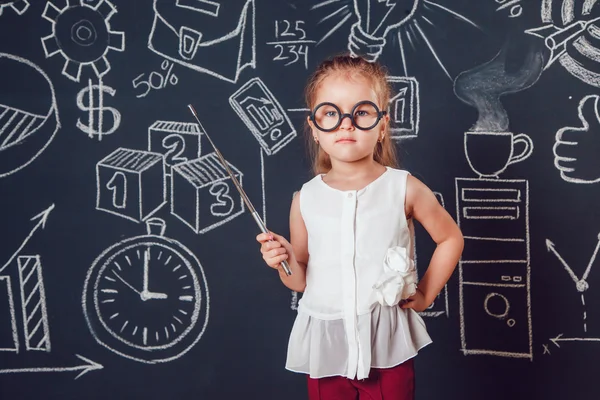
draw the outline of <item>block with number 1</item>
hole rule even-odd
[[[164,159],[163,155],[156,153],[123,148],[118,148],[99,162],[96,167],[97,173],[97,197],[96,208],[137,222],[143,221],[161,208],[166,202],[166,192],[164,172]]]

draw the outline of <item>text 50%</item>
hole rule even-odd
[[[141,86],[147,87],[143,93],[136,95],[137,98],[145,97],[152,89],[158,90],[164,88],[168,85],[175,85],[178,83],[178,79],[176,75],[172,73],[173,65],[170,61],[164,60],[161,64],[161,72],[153,71],[145,78],[146,74],[144,73],[136,77],[132,82],[134,88],[137,88]]]

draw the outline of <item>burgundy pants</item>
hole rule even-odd
[[[396,367],[383,369],[372,368],[368,378],[363,380],[349,379],[340,376],[328,377],[316,379],[308,377],[308,390],[309,400],[414,400],[415,386],[415,380],[413,359],[410,359]]]

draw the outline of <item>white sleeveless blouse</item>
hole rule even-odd
[[[328,186],[319,175],[303,185],[300,195],[300,210],[307,230],[309,258],[306,275],[306,288],[298,306],[298,313],[290,335],[286,365],[287,370],[309,374],[313,378],[333,376],[362,379],[368,377],[370,368],[386,368],[395,366],[415,356],[418,350],[431,342],[423,320],[413,309],[401,309],[397,302],[414,292],[407,293],[410,271],[414,273],[413,252],[413,225],[405,216],[405,195],[408,172],[388,167],[383,174],[361,190],[341,191]]]

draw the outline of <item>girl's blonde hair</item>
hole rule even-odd
[[[387,72],[383,66],[375,62],[371,63],[360,57],[355,57],[348,54],[340,54],[322,62],[309,78],[305,91],[305,100],[309,110],[313,109],[318,90],[324,79],[336,73],[344,74],[350,79],[357,75],[370,81],[378,100],[378,106],[383,110],[388,110],[391,89],[387,80]],[[377,143],[374,152],[374,160],[385,166],[398,167],[395,145],[390,137],[389,126],[383,118],[380,123],[385,123],[383,140]],[[314,142],[308,122],[306,122],[308,147],[313,163],[313,170],[315,174],[327,173],[331,168],[331,160],[318,144]]]

